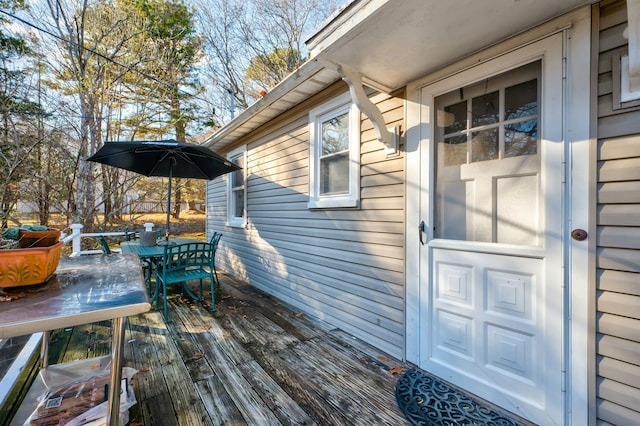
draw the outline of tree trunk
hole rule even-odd
[[[184,119],[182,117],[180,102],[177,91],[172,91],[171,97],[172,95],[171,103],[173,115],[176,117],[175,126],[176,136],[176,140],[183,143],[186,142],[186,132]],[[175,179],[175,192],[173,217],[179,220],[182,201],[182,186],[180,183],[180,179]]]
[[[85,233],[93,230],[96,213],[95,202],[95,180],[93,174],[93,164],[87,163],[86,158],[96,151],[96,146],[100,138],[94,117],[95,112],[95,102],[82,93],[81,96],[81,128],[80,147],[78,155],[78,174],[76,204],[77,211],[74,214],[74,222],[83,224]]]

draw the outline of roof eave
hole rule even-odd
[[[306,99],[310,96],[322,90],[341,78],[336,71],[325,68],[319,61],[310,60],[304,63],[264,96],[246,109],[214,134],[205,140],[204,144],[216,151],[223,150],[238,139],[249,133],[257,127],[272,119]]]

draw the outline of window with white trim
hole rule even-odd
[[[358,207],[359,203],[360,161],[360,114],[358,109],[351,101],[351,97],[346,93],[310,111],[309,115],[310,153],[310,189],[309,208],[325,208]]]
[[[227,226],[244,227],[246,224],[246,192],[245,188],[246,178],[246,145],[229,153],[227,157],[230,161],[242,168],[241,169],[228,174],[227,215]]]

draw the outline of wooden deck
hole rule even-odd
[[[210,300],[203,303],[195,302],[177,293],[170,296],[169,321],[165,323],[159,310],[128,318],[125,350],[125,365],[138,369],[133,381],[138,403],[130,410],[131,425],[341,425],[408,425],[396,404],[394,390],[397,377],[390,373],[406,366],[341,331],[291,310],[277,300],[225,275],[220,275],[222,285],[217,297],[217,313],[210,313]],[[52,363],[98,355],[109,350],[108,324],[95,324],[73,330],[62,330],[53,336]]]

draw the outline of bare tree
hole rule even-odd
[[[244,109],[258,98],[261,90],[269,90],[305,60],[306,52],[304,41],[337,7],[339,1],[327,0],[194,0],[198,18],[200,30],[205,38],[206,61],[203,65],[203,84],[213,86],[209,92],[218,117],[223,118],[222,111],[231,109],[231,102],[240,109]],[[254,70],[247,75],[248,68]]]
[[[21,36],[6,32],[3,26],[0,30],[0,213],[1,227],[6,229],[9,219],[19,224],[18,220],[13,218],[12,213],[19,198],[20,182],[30,174],[29,169],[33,167],[34,153],[42,142],[32,118],[42,116],[42,109],[36,98],[36,91],[31,82],[31,77],[34,73],[35,56],[29,41]],[[19,6],[14,2],[1,2],[4,7],[12,8]],[[0,22],[4,24],[4,18]]]
[[[49,27],[51,33],[55,34],[61,50],[54,55],[55,61],[52,65],[57,73],[58,82],[66,84],[65,93],[73,96],[78,102],[79,121],[78,134],[76,198],[73,220],[81,223],[89,230],[93,227],[96,216],[96,181],[93,171],[93,165],[86,162],[86,158],[92,154],[103,144],[103,114],[110,101],[110,93],[118,79],[128,71],[127,66],[123,69],[115,64],[125,53],[130,40],[135,36],[128,22],[129,16],[124,9],[116,8],[112,4],[105,2],[90,3],[86,0],[64,3],[58,0],[47,0],[48,20],[42,24]]]

